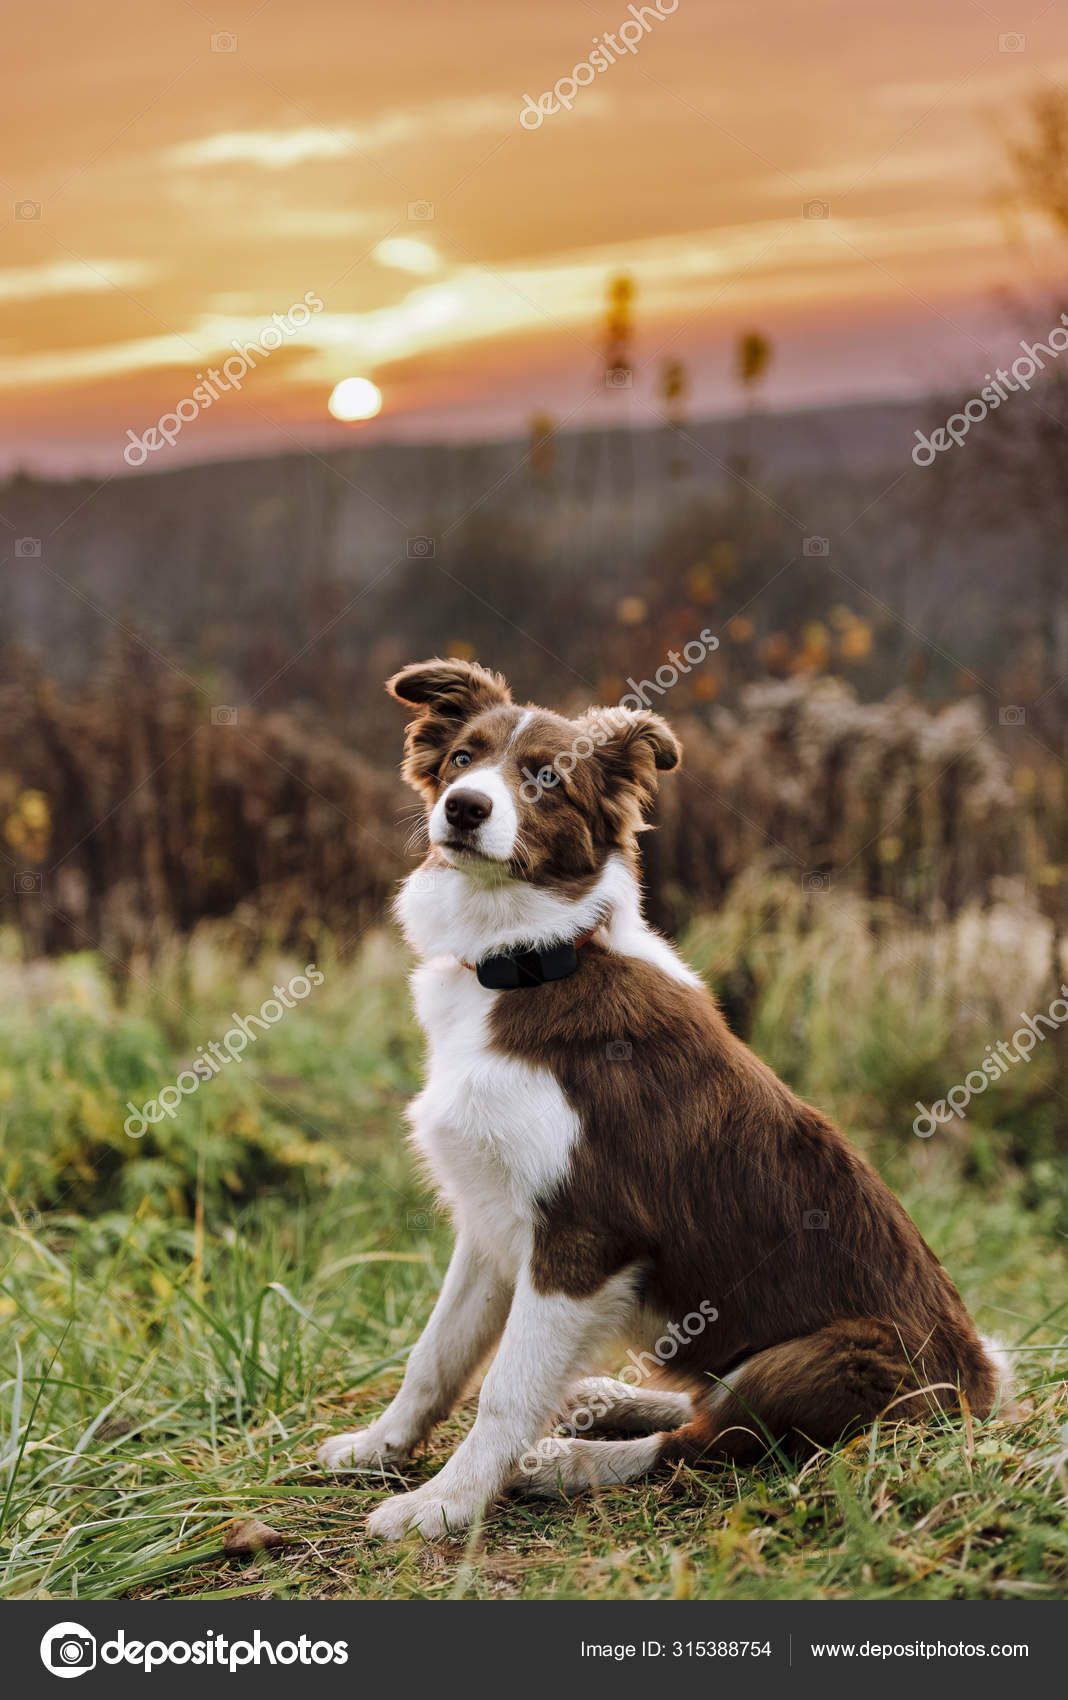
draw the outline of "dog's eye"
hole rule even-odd
[[[452,758],[453,764],[459,767],[465,767],[471,764],[472,758],[471,753],[464,751],[458,751]]]

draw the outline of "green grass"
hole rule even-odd
[[[375,939],[354,968],[320,957],[327,983],[281,1022],[228,1078],[206,1083],[159,1136],[130,1149],[116,1122],[123,1101],[163,1085],[193,1048],[260,1004],[286,964],[238,966],[232,943],[200,943],[159,970],[119,1009],[90,959],[27,969],[0,962],[11,991],[0,1017],[0,1108],[6,1205],[0,1245],[0,1589],[4,1597],[444,1597],[487,1598],[1061,1597],[1068,1581],[1067,1250],[1050,1146],[1049,1081],[1040,1071],[978,1101],[975,1125],[944,1140],[916,1141],[909,1130],[910,1092],[941,1046],[944,1087],[1001,1027],[999,1006],[1036,1008],[992,961],[987,980],[957,951],[975,1021],[961,1020],[953,990],[871,948],[863,962],[835,925],[788,913],[754,933],[752,905],[771,906],[766,889],[697,929],[692,948],[713,981],[745,959],[757,1045],[793,1082],[835,1111],[873,1154],[954,1276],[981,1327],[1006,1339],[1034,1408],[1023,1422],[885,1428],[800,1466],[692,1472],[603,1492],[568,1506],[507,1502],[465,1543],[384,1547],[366,1541],[363,1516],[397,1480],[326,1478],[313,1461],[319,1437],[366,1421],[385,1405],[438,1289],[449,1253],[449,1229],[419,1186],[403,1145],[402,1103],[417,1079],[419,1055],[396,951]],[[249,1559],[227,1558],[222,1543],[232,1518],[258,1516],[289,1543]],[[409,1486],[431,1475],[472,1420],[470,1400],[404,1473]],[[1027,1163],[1011,1158],[1023,1126],[1034,1148]]]

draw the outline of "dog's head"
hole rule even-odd
[[[407,731],[403,776],[425,799],[431,847],[451,866],[487,884],[509,878],[542,885],[596,876],[613,850],[632,854],[661,773],[679,766],[681,745],[665,721],[652,712],[614,707],[589,710],[577,720],[514,703],[504,678],[477,665],[456,659],[437,659],[406,667],[387,682],[390,693],[416,711]]]

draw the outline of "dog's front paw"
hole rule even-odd
[[[476,1519],[482,1509],[481,1504],[443,1498],[431,1482],[424,1488],[396,1496],[384,1502],[371,1513],[367,1520],[367,1531],[374,1539],[399,1540],[410,1531],[417,1532],[425,1538],[434,1539],[457,1535]]]
[[[391,1436],[380,1424],[374,1423],[365,1429],[344,1433],[330,1438],[318,1448],[317,1455],[319,1462],[329,1469],[340,1471],[381,1468],[399,1462],[409,1455],[411,1447],[396,1435]]]

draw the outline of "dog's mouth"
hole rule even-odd
[[[482,867],[488,870],[509,868],[509,859],[489,855],[475,847],[463,837],[451,836],[436,843],[434,848],[444,855],[445,860],[456,866]]]
[[[454,854],[469,856],[480,861],[493,862],[499,858],[488,856],[462,837],[450,837],[439,842],[436,846],[439,850],[444,850]]]

